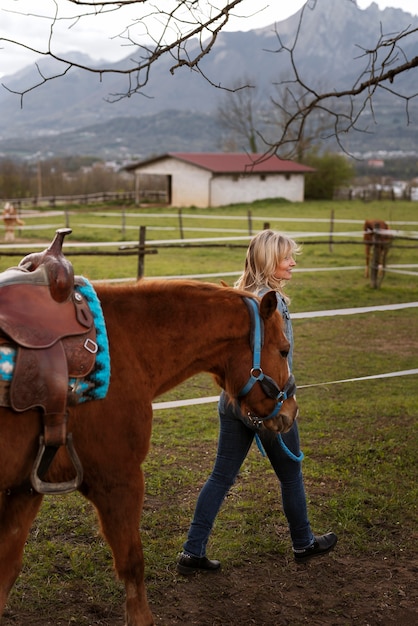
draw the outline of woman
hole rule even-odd
[[[298,428],[296,420],[288,432],[279,436],[263,427],[256,427],[242,416],[238,406],[230,401],[226,393],[222,392],[218,406],[220,429],[217,454],[214,467],[198,498],[194,515],[183,550],[177,561],[177,570],[185,576],[199,570],[212,571],[219,569],[221,562],[206,558],[206,546],[217,514],[227,493],[234,482],[256,434],[261,442],[280,483],[283,507],[288,523],[295,561],[300,563],[329,552],[336,546],[337,538],[333,532],[317,537],[312,532],[309,521],[301,465]],[[270,290],[275,290],[277,295],[277,307],[284,320],[285,333],[290,343],[290,351],[288,357],[289,367],[292,371],[293,333],[288,308],[289,299],[284,292],[284,286],[292,277],[292,270],[296,264],[294,256],[300,251],[295,241],[281,234],[268,229],[257,234],[250,243],[246,256],[244,272],[235,284],[236,288],[253,292],[259,296]]]

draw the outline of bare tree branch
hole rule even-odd
[[[48,77],[42,75],[38,68],[41,79],[29,88],[19,92],[11,91],[20,95],[22,104],[25,94],[67,73],[69,69],[74,68],[97,74],[102,78],[106,74],[119,74],[128,76],[128,85],[125,92],[113,95],[113,99],[117,100],[140,92],[148,82],[151,68],[160,58],[169,55],[173,58],[174,62],[170,69],[172,75],[178,68],[186,66],[200,73],[199,63],[213,48],[218,35],[228,22],[233,10],[244,0],[231,0],[218,7],[209,0],[203,3],[195,0],[176,0],[171,10],[164,10],[156,0],[155,4],[149,0],[127,0],[96,2],[92,1],[68,0],[69,3],[79,6],[91,7],[93,11],[80,14],[70,18],[61,16],[59,3],[55,0],[55,14],[51,17],[50,33],[46,50],[37,49],[23,42],[7,38],[0,38],[0,42],[15,44],[41,57],[46,57],[64,65],[65,69]],[[90,15],[117,11],[136,4],[150,7],[150,11],[139,18],[117,36],[127,45],[136,49],[128,67],[97,67],[78,62],[54,52],[54,35],[56,26],[63,21],[70,20],[72,29],[77,22]],[[140,42],[130,33],[135,25],[140,24],[147,40],[146,44]],[[161,28],[157,38],[153,34],[149,22],[158,18]],[[199,45],[186,45],[196,40]],[[7,85],[1,84],[7,89]]]
[[[30,46],[25,40],[19,41],[9,38],[0,38],[0,43],[14,44],[43,58],[54,60],[59,66],[50,76],[36,63],[39,78],[29,87],[15,92],[3,83],[6,89],[20,96],[22,106],[26,94],[67,73],[74,68],[96,74],[101,81],[106,74],[126,75],[126,89],[109,97],[113,101],[144,93],[153,65],[164,57],[172,60],[169,70],[172,74],[184,66],[199,74],[213,86],[235,92],[245,85],[226,86],[207,76],[202,67],[202,60],[213,50],[219,35],[243,0],[104,0],[100,2],[93,0],[52,0],[56,9],[50,16],[29,14],[49,21],[49,34],[45,50],[41,50]],[[376,125],[375,101],[377,93],[385,93],[392,98],[403,100],[407,124],[410,124],[410,104],[418,95],[418,91],[402,89],[397,78],[418,67],[418,56],[409,57],[404,48],[418,32],[418,28],[410,26],[396,33],[384,34],[381,24],[379,37],[373,45],[356,44],[360,52],[356,60],[363,63],[363,67],[350,86],[333,89],[322,89],[314,82],[315,78],[305,79],[299,70],[296,54],[303,34],[302,27],[308,11],[315,11],[318,0],[308,0],[300,12],[295,34],[291,43],[284,43],[277,25],[275,30],[278,48],[270,52],[288,57],[290,73],[276,85],[279,89],[270,101],[279,112],[280,123],[276,124],[276,135],[267,140],[267,151],[288,157],[300,153],[302,144],[320,131],[324,140],[333,137],[341,149],[345,150],[344,142],[349,131],[366,133],[371,131],[369,119]],[[75,29],[83,19],[122,11],[137,6],[140,14],[112,38],[135,51],[125,64],[94,66],[71,58],[56,51],[58,28],[67,24],[69,29]],[[265,139],[259,129],[251,128],[252,139]],[[75,7],[75,12],[68,14],[68,6]],[[155,23],[160,27],[156,35]]]
[[[254,77],[244,76],[232,85],[232,90],[224,94],[217,108],[217,116],[221,125],[229,134],[223,144],[228,146],[235,151],[245,150],[250,153],[255,153],[260,152],[260,147],[265,148],[265,144],[262,138],[261,131],[264,98],[261,95],[257,86],[257,82]]]
[[[323,140],[333,136],[341,149],[345,152],[344,138],[350,130],[367,133],[368,129],[361,126],[361,116],[367,108],[371,111],[372,121],[376,122],[373,104],[376,93],[378,89],[387,91],[397,98],[404,100],[407,123],[409,123],[409,115],[408,106],[410,101],[418,96],[418,91],[407,94],[390,87],[394,82],[395,78],[418,66],[418,57],[408,58],[401,46],[402,41],[418,32],[418,28],[408,28],[398,33],[386,35],[382,32],[374,47],[364,48],[357,45],[363,52],[358,58],[365,59],[365,69],[351,86],[343,90],[320,91],[315,84],[308,84],[300,75],[295,58],[295,53],[305,12],[309,7],[307,3],[302,9],[297,31],[291,46],[286,46],[276,28],[276,35],[280,45],[277,51],[288,55],[292,72],[291,78],[280,83],[285,89],[286,96],[282,96],[282,101],[272,99],[274,103],[282,112],[286,120],[274,142],[270,144],[269,154],[279,152],[289,157],[295,154],[303,138],[307,121],[314,115],[322,114],[333,121],[332,133],[323,136]]]

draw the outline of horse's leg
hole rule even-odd
[[[116,477],[114,483],[106,483],[106,490],[97,491],[93,488],[88,491],[87,496],[94,504],[98,512],[102,532],[112,551],[114,560],[114,566],[119,578],[124,582],[126,594],[126,626],[152,626],[154,622],[147,600],[144,578],[144,561],[139,526],[143,503],[144,491],[144,479],[142,470],[135,470],[136,474],[134,480],[132,475],[124,482]],[[129,465],[131,461],[126,458],[125,463]]]
[[[365,249],[365,278],[369,278],[369,271],[370,253],[370,246],[367,242],[366,244]]]
[[[39,510],[43,497],[38,494],[23,493],[7,495],[3,493],[0,497],[0,618],[2,614],[10,591],[21,570],[25,543],[32,523]]]

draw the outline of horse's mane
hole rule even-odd
[[[222,295],[227,300],[245,297],[254,297],[254,294],[231,287],[213,283],[200,281],[189,279],[141,279],[136,282],[128,283],[114,284],[103,282],[95,283],[100,295],[115,296],[126,295],[136,293],[139,291],[145,294],[154,295],[167,295],[174,292],[178,294],[184,292],[185,297],[189,297],[193,294],[201,294],[208,297],[213,296],[222,298]]]

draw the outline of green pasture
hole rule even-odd
[[[318,534],[333,529],[339,536],[338,552],[373,558],[405,554],[416,550],[418,427],[417,375],[335,383],[344,380],[418,368],[418,308],[294,320],[295,345],[294,364],[300,410],[299,426],[305,459],[303,465],[312,526]],[[183,223],[198,228],[246,229],[249,208],[255,233],[268,220],[273,228],[295,233],[305,243],[289,290],[292,312],[403,303],[418,301],[418,275],[388,272],[380,288],[372,289],[363,275],[363,246],[354,243],[312,244],[302,233],[329,231],[329,217],[334,210],[334,232],[359,231],[365,217],[386,218],[396,230],[418,232],[418,206],[413,203],[320,203],[293,204],[272,202],[204,211],[206,218],[185,218],[204,213],[201,209],[182,211]],[[146,561],[147,584],[151,602],[164,592],[164,585],[175,578],[175,560],[185,538],[198,492],[211,469],[216,450],[217,428],[216,402],[197,406],[155,411],[152,447],[146,462],[146,501],[141,525]],[[113,576],[111,555],[98,532],[92,508],[77,493],[61,497],[47,497],[29,537],[23,571],[11,595],[9,609],[15,615],[30,602],[34,611],[56,611],[61,597],[76,593],[100,606],[121,606],[124,592]],[[254,445],[220,513],[208,548],[209,556],[222,559],[224,569],[263,559],[263,555],[277,555],[278,564],[290,555],[290,544],[275,477],[269,465]],[[145,276],[241,271],[246,248],[165,249],[145,258]],[[98,227],[115,221],[101,206],[87,216],[76,206],[70,216],[73,234],[67,241],[131,241],[131,231]],[[93,279],[133,277],[136,271],[136,258],[70,256],[76,271]],[[134,215],[151,210],[127,209],[126,223],[133,224],[132,240],[137,239],[138,225],[146,225],[150,240],[178,239],[178,216],[158,219]],[[162,401],[218,395],[218,390],[209,376],[201,373],[158,399]],[[389,252],[388,264],[418,264],[418,249],[409,241],[398,241]],[[58,218],[44,217],[45,221],[57,220],[52,229],[25,231],[24,241],[49,241],[56,227],[66,225]],[[73,606],[71,615],[61,615],[63,623],[89,624],[89,617]],[[1,256],[1,270],[18,261]],[[187,230],[185,239],[212,235]],[[296,217],[304,219],[299,224],[290,220]],[[336,221],[355,220],[351,225]],[[206,219],[213,214],[224,219]],[[235,277],[223,277],[231,284]]]
[[[25,252],[25,243],[39,244],[41,250],[44,243],[51,241],[57,228],[68,226],[74,231],[66,240],[65,252],[74,263],[76,272],[88,276],[91,280],[109,278],[133,278],[137,276],[138,260],[135,245],[138,241],[140,226],[145,227],[148,252],[145,257],[145,277],[228,272],[240,272],[249,236],[259,231],[267,224],[272,228],[289,233],[304,245],[304,254],[298,259],[300,268],[344,267],[348,265],[362,265],[365,257],[360,235],[364,219],[378,217],[389,222],[393,229],[408,233],[418,232],[418,204],[413,202],[325,202],[291,203],[278,199],[246,205],[207,209],[183,209],[108,205],[62,207],[58,210],[45,209],[24,214],[25,225],[17,234],[17,241],[23,244],[15,252]],[[401,240],[390,251],[389,262],[399,264],[415,258],[415,250],[407,250],[408,241]],[[211,238],[215,240],[220,237],[246,237],[244,241],[231,241],[221,247],[217,241],[209,242],[204,249],[190,240],[198,238]],[[9,257],[5,255],[6,251],[0,248],[0,271],[19,261],[19,256]],[[112,256],[96,256],[94,252],[112,253]],[[171,242],[172,248],[157,242]],[[72,247],[81,242],[85,247]],[[233,278],[223,277],[228,282],[233,282]],[[92,246],[102,242],[102,247]],[[330,244],[328,234],[333,237]]]

